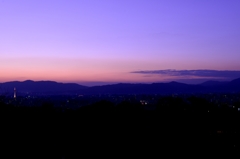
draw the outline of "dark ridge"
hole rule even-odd
[[[207,81],[200,84],[200,85],[205,86],[217,86],[222,85],[227,83],[229,82],[224,82],[209,80],[211,81]]]
[[[18,93],[39,93],[43,95],[46,94],[50,94],[54,95],[61,94],[67,94],[71,95],[76,94],[171,94],[175,93],[182,94],[200,93],[229,92],[240,92],[240,78],[230,82],[208,81],[201,84],[194,85],[192,84],[186,84],[173,81],[168,83],[137,84],[125,83],[114,84],[110,85],[96,86],[90,87],[84,86],[74,83],[60,83],[53,81],[36,81],[36,82],[29,80],[22,82],[17,81],[11,82],[2,83],[0,86],[1,89],[0,92],[3,92],[3,89],[6,92],[13,93],[13,88],[17,88]]]
[[[21,82],[18,81],[2,83],[1,85],[2,87],[3,88],[9,92],[13,92],[13,88],[17,88],[17,91],[24,93],[30,92],[31,93],[56,93],[74,91],[88,88],[86,86],[82,86],[74,83],[58,83],[54,81],[36,81],[36,82],[29,80]]]
[[[229,83],[234,84],[238,84],[239,86],[240,82],[240,78],[233,80]]]

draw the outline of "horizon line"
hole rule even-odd
[[[82,86],[88,87],[101,86],[109,85],[122,84],[147,84],[164,83],[168,83],[175,82],[184,84],[195,85],[201,84],[208,81],[225,82],[229,82],[233,80],[224,80],[208,79],[181,79],[164,81],[146,82],[98,82],[100,81],[92,82],[63,82],[52,80],[33,80],[27,79],[29,80],[24,80],[22,81],[18,80],[14,80],[10,81],[0,82],[0,84],[8,83],[13,82],[26,82],[30,81],[33,82],[53,82],[61,84],[76,84]],[[180,82],[183,81],[192,81],[192,82],[196,81],[199,80],[199,82],[194,83],[184,82]],[[239,78],[237,78],[233,79],[234,80]],[[85,84],[88,83],[87,85]]]

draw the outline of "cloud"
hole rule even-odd
[[[240,76],[240,71],[224,70],[175,70],[170,69],[166,70],[152,70],[138,71],[134,71],[130,73],[145,74],[156,74],[170,76],[180,77],[187,76],[202,77],[206,77],[206,78],[210,77],[215,78],[239,78]]]

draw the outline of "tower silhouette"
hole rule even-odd
[[[14,88],[14,99],[16,99],[16,88]]]

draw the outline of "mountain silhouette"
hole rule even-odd
[[[21,82],[17,81],[10,82],[0,83],[0,93],[3,89],[7,92],[12,93],[14,88],[17,88],[17,91],[23,93],[30,93],[55,94],[162,94],[185,93],[198,93],[231,92],[240,92],[240,78],[228,82],[210,81],[195,85],[191,84],[187,84],[176,82],[163,83],[141,84],[122,83],[109,85],[98,86],[94,86],[90,87],[84,86],[74,83],[60,83],[52,81],[36,81],[36,82],[29,80]]]
[[[1,87],[7,92],[12,92],[14,88],[17,88],[17,92],[18,91],[22,93],[29,93],[27,92],[36,93],[53,93],[66,92],[76,90],[84,89],[88,88],[86,86],[82,86],[74,83],[59,83],[52,81],[36,81],[36,82],[29,80],[21,82],[18,81],[8,82],[0,84]]]
[[[228,84],[233,84],[240,85],[240,78],[233,80]]]
[[[211,80],[209,81],[207,81],[200,84],[200,85],[205,86],[217,86],[222,85],[228,83],[228,82],[212,81],[213,80]]]

